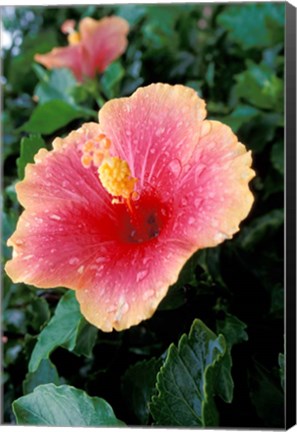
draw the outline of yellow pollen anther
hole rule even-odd
[[[81,162],[82,164],[85,168],[89,168],[91,166],[92,160],[93,159],[92,156],[86,153],[81,157]]]
[[[94,151],[95,145],[93,141],[92,140],[88,140],[90,141],[85,142],[83,146],[83,151],[86,152],[90,152]]]
[[[68,42],[70,45],[74,45],[78,44],[81,40],[81,36],[80,36],[79,32],[76,32],[74,31],[70,33],[67,38],[68,38]]]
[[[103,153],[99,150],[96,150],[93,155],[93,162],[95,166],[99,167],[102,162],[104,158],[104,157]]]
[[[134,191],[135,184],[137,181],[137,179],[131,176],[131,172],[128,163],[118,157],[110,157],[103,161],[101,165],[98,170],[100,180],[105,189],[113,196],[118,197],[122,197],[128,199]]]
[[[107,138],[103,138],[100,143],[101,147],[104,149],[109,149],[111,144],[110,140]]]

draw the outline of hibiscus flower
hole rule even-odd
[[[99,112],[99,123],[87,123],[64,138],[55,138],[52,151],[41,149],[35,157],[35,164],[27,164],[24,180],[17,184],[16,189],[19,201],[25,209],[20,218],[15,232],[8,241],[8,245],[13,247],[13,257],[6,265],[6,271],[14,282],[23,282],[43,288],[62,286],[75,290],[83,314],[88,321],[104,331],[122,330],[151,317],[171,285],[175,283],[184,264],[197,249],[215,246],[234,235],[239,229],[239,224],[249,213],[254,199],[248,185],[253,175],[251,153],[240,143],[229,127],[219,122],[205,120],[206,113],[204,101],[198,97],[194,90],[180,85],[170,85],[157,83],[137,90],[131,97],[115,99],[107,102]]]
[[[129,29],[127,21],[119,17],[113,16],[106,17],[98,21],[88,17],[82,19],[79,24],[79,31],[75,33],[74,28],[75,22],[72,20],[67,20],[62,26],[62,31],[69,34],[68,38],[69,46],[65,47],[54,48],[52,51],[46,54],[36,54],[34,59],[49,69],[58,68],[69,68],[73,73],[78,81],[82,81],[85,77],[94,78],[96,74],[104,71],[110,63],[123,54],[127,46],[127,36]]]

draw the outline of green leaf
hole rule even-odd
[[[252,222],[247,226],[242,229],[238,239],[241,247],[245,249],[254,250],[260,242],[264,239],[266,239],[282,226],[284,222],[284,211],[281,209],[276,209],[257,218],[254,218]]]
[[[29,299],[29,303],[26,309],[28,314],[30,318],[30,324],[35,330],[39,331],[42,326],[49,320],[50,316],[50,312],[49,307],[47,302],[44,298],[36,296],[37,295],[32,294]]]
[[[228,7],[218,16],[217,21],[224,29],[228,31],[228,38],[232,41],[239,44],[243,49],[260,48],[269,47],[279,42],[283,41],[284,37],[285,9],[285,4],[267,3],[252,3],[248,5],[240,4]]]
[[[48,52],[58,44],[57,39],[57,33],[55,29],[38,32],[38,35],[30,32],[23,39],[22,44],[22,48],[19,55],[13,57],[8,77],[9,81],[13,87],[15,92],[19,92],[31,83],[32,79],[36,79],[32,71],[32,65],[35,53],[42,54]]]
[[[73,352],[78,355],[82,355],[89,358],[92,357],[92,353],[98,334],[98,329],[92,325],[89,324],[86,320],[82,319],[79,326],[78,330],[78,334]]]
[[[250,119],[250,122],[242,124],[241,129],[241,133],[244,138],[244,141],[254,154],[262,152],[270,141],[272,141],[275,135],[276,131],[278,127],[282,127],[281,123],[283,116],[282,114],[274,112],[262,112],[256,117]],[[255,135],[255,130],[258,132]]]
[[[56,385],[60,384],[59,376],[56,368],[52,362],[47,359],[43,359],[40,364],[38,368],[35,372],[32,373],[28,372],[23,383],[23,393],[26,394],[31,393],[37,387],[42,384],[53,383]]]
[[[270,158],[273,166],[280,174],[284,175],[284,147],[283,142],[279,141],[280,142],[277,142],[272,146]]]
[[[231,372],[233,361],[232,363],[231,351],[232,347],[236,344],[248,340],[248,336],[245,330],[247,326],[240,320],[236,317],[226,312],[224,320],[217,320],[216,325],[217,333],[222,333],[226,340],[227,344],[227,349],[224,355],[220,364],[220,369],[218,370],[216,382],[216,389],[217,393],[224,401],[229,403],[232,402],[233,396],[234,383],[232,377]]]
[[[63,100],[71,104],[75,103],[72,93],[77,84],[76,80],[70,70],[62,68],[60,69],[54,69],[53,71],[42,74],[42,81],[37,86],[35,90],[35,94],[38,98],[38,103],[43,104],[51,100],[56,99]],[[39,76],[40,78],[40,65],[34,65],[34,68]]]
[[[237,83],[235,87],[235,90],[238,97],[243,99],[255,106],[259,108],[275,110],[279,112],[283,112],[284,101],[283,98],[284,90],[283,81],[275,75],[275,74],[266,64],[262,63],[258,65],[250,60],[247,60],[247,70],[235,76]]]
[[[71,122],[75,119],[87,116],[84,110],[78,107],[73,106],[62,100],[53,99],[41,105],[37,106],[33,112],[29,120],[22,126],[22,130],[33,133],[39,133],[47,135],[52,133]]]
[[[280,353],[278,357],[279,369],[281,384],[281,385],[284,390],[284,382],[285,364],[285,358],[284,354]]]
[[[231,127],[231,128],[235,133],[245,124],[249,122],[258,115],[259,115],[260,111],[257,109],[249,105],[248,105],[241,104],[236,107],[232,113],[226,116],[216,116],[215,119],[224,123]]]
[[[159,5],[151,5],[147,10],[147,19],[145,24],[142,27],[143,42],[149,47],[153,47],[156,49],[162,49],[165,45],[167,50],[169,49],[173,51],[177,47],[179,39],[175,28],[177,20],[183,12],[183,10],[175,5],[168,5],[157,6]],[[166,45],[169,43],[170,41],[170,45]]]
[[[22,138],[20,146],[20,156],[17,160],[18,176],[21,181],[24,177],[26,164],[34,162],[34,157],[41,148],[45,148],[45,142],[40,135],[30,135],[32,136]]]
[[[133,26],[137,24],[145,15],[147,11],[147,6],[143,5],[130,4],[126,4],[124,5],[118,5],[116,8],[116,12],[117,16],[119,16],[127,20],[131,26]]]
[[[29,364],[29,371],[32,372],[36,371],[42,359],[48,359],[53,350],[60,346],[64,347],[70,351],[74,351],[79,354],[89,354],[92,348],[90,340],[81,346],[83,346],[80,352],[79,345],[76,344],[79,340],[79,335],[82,330],[87,324],[83,316],[81,315],[79,305],[75,297],[75,293],[72,291],[67,291],[60,301],[52,318],[39,335],[37,342],[33,350]],[[91,337],[91,341],[94,342],[94,338]]]
[[[265,426],[272,428],[284,428],[284,395],[279,383],[274,375],[258,363],[255,363],[253,370],[249,373],[250,395],[251,400],[255,407],[258,415],[264,422]]]
[[[101,81],[102,89],[106,97],[110,99],[115,97],[118,92],[119,86],[121,81],[125,74],[125,70],[124,69],[119,61],[111,63],[105,71],[101,79]]]
[[[192,325],[189,336],[183,335],[180,340],[177,347],[173,344],[169,347],[165,362],[157,376],[157,385],[156,383],[157,394],[152,397],[152,401],[150,407],[151,412],[157,424],[165,426],[180,426],[185,427],[192,426],[216,426],[218,423],[218,414],[213,400],[215,385],[214,381],[217,364],[224,354],[226,350],[226,343],[224,338],[221,334],[218,337],[199,320],[195,320]]]
[[[152,359],[139,362],[129,368],[125,373],[122,380],[122,393],[127,404],[141,425],[147,425],[149,418],[149,403],[155,390],[156,378],[158,372],[162,364],[162,360],[153,358]]]
[[[15,229],[18,217],[17,213],[11,209],[9,212],[2,212],[2,234],[1,238],[2,252],[2,260],[4,261],[10,259],[11,257],[12,252],[11,251],[11,247],[7,247],[7,239],[11,236]]]
[[[32,393],[22,397],[13,402],[13,410],[18,425],[36,425],[57,426],[61,427],[72,426],[80,427],[89,426],[122,426],[125,424],[116,418],[110,405],[103,399],[96,397],[90,397],[83,391],[68,385],[56,386],[53,384],[44,384],[36,388]]]

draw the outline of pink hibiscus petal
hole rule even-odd
[[[110,17],[106,17],[98,21],[88,17],[81,20],[79,27],[79,32],[81,35],[81,43],[84,48],[85,53],[86,71],[86,76],[94,77],[97,72],[103,72],[109,64],[125,52],[127,45],[127,36],[129,29],[127,21],[119,17],[112,16]]]
[[[70,45],[66,47],[57,48],[53,48],[49,53],[45,54],[36,54],[34,57],[35,60],[44,66],[48,69],[59,68],[67,68],[71,70],[78,81],[81,81],[83,77],[84,65],[84,59],[82,47],[79,43],[76,45]]]

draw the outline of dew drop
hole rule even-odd
[[[189,225],[191,225],[195,222],[195,218],[194,217],[190,217],[188,220]]]
[[[70,265],[74,265],[78,263],[79,261],[80,260],[76,257],[74,257],[70,259],[69,262]]]
[[[57,221],[61,220],[61,217],[55,214],[53,214],[49,216],[51,218],[49,219],[57,220],[59,220]]]
[[[146,265],[150,260],[151,262],[151,258],[149,257],[145,257],[143,260],[143,264]]]
[[[160,136],[164,133],[165,129],[164,127],[163,127],[159,127],[156,131],[155,133],[158,138]]]
[[[182,197],[181,202],[182,206],[186,206],[188,203],[188,199],[186,197]]]
[[[144,270],[139,272],[138,272],[136,276],[136,282],[140,282],[140,281],[144,280],[148,273],[148,270]]]
[[[154,296],[155,292],[154,290],[148,290],[144,292],[143,295],[143,300],[145,300],[145,301]]]
[[[154,154],[156,150],[153,148],[151,148],[150,151],[151,154]]]
[[[181,165],[179,160],[178,159],[174,159],[169,163],[168,167],[175,177],[178,177],[181,171]]]
[[[220,242],[221,242],[227,239],[228,238],[228,234],[227,236],[226,234],[222,232],[219,232],[215,234],[214,239],[215,241]]]
[[[77,271],[79,274],[82,274],[84,270],[84,265],[83,265],[79,267]]]
[[[198,198],[197,197],[194,201],[194,205],[196,209],[197,208],[200,206],[201,200]]]
[[[107,261],[106,257],[99,257],[94,261],[97,263],[102,263]]]

